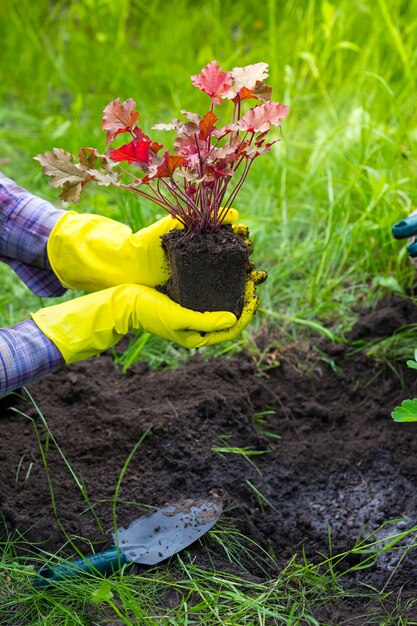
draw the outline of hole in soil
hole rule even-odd
[[[417,523],[417,425],[394,423],[389,414],[405,398],[417,395],[415,372],[397,363],[396,370],[365,356],[364,352],[349,353],[349,348],[320,341],[319,349],[298,354],[281,349],[279,364],[260,373],[248,355],[240,354],[230,359],[193,357],[177,370],[152,371],[140,367],[132,376],[124,376],[115,369],[109,354],[61,369],[31,385],[30,390],[78,477],[82,476],[96,513],[106,530],[112,526],[112,501],[121,468],[132,449],[151,423],[153,427],[129,465],[119,494],[118,519],[124,526],[138,516],[138,503],[162,507],[167,501],[206,497],[213,491],[224,494],[225,510],[217,526],[246,536],[276,558],[276,564],[252,558],[242,548],[234,548],[237,561],[261,579],[275,574],[295,554],[317,561],[330,553],[348,551],[384,524],[387,532],[404,532],[404,525],[397,528],[398,519],[409,528]],[[0,406],[2,428],[0,459],[5,470],[2,477],[0,506],[9,530],[21,529],[26,539],[53,553],[66,542],[54,518],[48,486],[31,421],[9,410],[11,398]],[[104,546],[109,535],[101,534],[67,467],[57,452],[50,448],[48,459],[60,523],[70,533]],[[406,553],[407,542],[388,558],[379,558],[370,569],[345,575],[353,586],[358,579],[381,589],[394,570],[389,589],[413,589],[417,568],[415,549]],[[383,301],[378,308],[378,332],[383,326],[382,318],[396,319],[399,327],[415,322],[415,310],[398,297]],[[221,545],[211,539],[210,557],[219,569],[232,568]],[[372,314],[367,311],[352,332],[372,340]],[[68,405],[65,383],[76,374],[80,401]],[[34,464],[26,479],[16,484],[15,471],[22,457]],[[189,548],[197,562],[207,563],[205,541]],[[268,451],[256,457],[256,468],[239,451]],[[351,552],[340,566],[350,568],[363,558]],[[22,400],[12,398],[19,409],[30,414],[32,409]],[[213,452],[220,439],[234,452]],[[379,530],[375,540],[384,542],[387,536]],[[25,476],[25,467],[20,467],[20,475]],[[253,415],[262,415],[262,424]],[[104,461],[111,453],[111,463]]]

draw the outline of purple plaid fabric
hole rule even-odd
[[[38,328],[32,320],[26,320],[11,327],[0,329],[0,396],[5,395],[13,390],[33,381],[64,363],[64,359],[56,347]]]
[[[9,265],[35,294],[44,297],[61,296],[66,291],[52,271],[47,257],[46,246],[49,235],[56,222],[64,212],[53,207],[50,203],[35,196],[18,186],[0,172],[0,259]],[[0,329],[0,397],[45,374],[64,363],[64,359],[56,347],[38,328],[31,319],[7,328]]]
[[[0,173],[0,259],[9,265],[35,294],[44,297],[54,297],[63,295],[66,290],[61,284],[51,269],[47,256],[46,245],[50,233],[55,224],[65,211],[57,209],[47,201],[33,195]]]

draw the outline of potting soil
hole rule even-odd
[[[210,232],[186,234],[180,230],[173,230],[162,236],[162,246],[166,253],[170,268],[170,279],[162,289],[175,301],[187,308],[200,312],[211,311],[229,311],[240,317],[243,307],[246,276],[248,261],[248,248],[240,237],[235,235],[230,226],[223,226],[217,230]]]

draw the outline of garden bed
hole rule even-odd
[[[297,345],[280,351],[267,351],[261,368],[247,354],[207,360],[196,354],[178,370],[151,371],[145,362],[137,364],[125,375],[117,371],[109,354],[59,370],[28,387],[75,473],[83,479],[95,511],[107,532],[101,534],[64,461],[51,443],[47,458],[60,522],[67,533],[92,540],[98,550],[108,544],[112,527],[112,502],[120,472],[135,443],[151,427],[127,468],[119,495],[118,520],[122,525],[141,514],[134,503],[160,506],[169,501],[217,493],[225,499],[225,521],[275,556],[278,568],[248,562],[242,561],[259,578],[273,576],[295,554],[306,553],[308,559],[319,561],[329,554],[329,526],[333,554],[351,550],[356,541],[393,519],[400,518],[376,534],[376,539],[405,530],[417,524],[417,425],[393,423],[389,413],[402,399],[416,395],[417,374],[400,364],[395,368],[369,358],[363,350],[321,340],[307,352]],[[44,429],[30,404],[8,398],[1,402],[0,460],[2,468],[0,510],[10,531],[19,528],[28,539],[47,551],[58,551],[66,539],[54,517],[49,489],[32,421],[9,410],[12,403],[35,419],[44,442]],[[388,589],[415,596],[417,552],[400,550],[381,554],[372,568],[346,575],[346,582],[354,586],[360,580],[380,589],[388,582]],[[417,321],[417,310],[407,299],[396,297],[383,300],[373,312],[364,313],[351,332],[351,340],[372,339],[393,334],[398,328]],[[351,568],[367,556],[349,554],[338,566],[339,570]],[[215,567],[229,568],[222,550],[213,547]],[[241,451],[256,451],[265,453],[248,457]],[[197,544],[191,548],[198,560],[201,549]],[[91,548],[79,541],[78,545],[86,554]]]

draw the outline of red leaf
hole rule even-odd
[[[156,178],[171,177],[176,169],[186,163],[185,157],[170,155],[166,152],[160,165],[157,166],[156,171],[150,178]]]
[[[204,178],[207,180],[213,180],[224,177],[230,177],[234,175],[234,170],[228,167],[226,163],[218,163],[206,166],[204,170]]]
[[[216,115],[212,112],[207,112],[202,119],[199,124],[200,129],[199,138],[202,140],[206,140],[212,133],[215,129],[215,123],[217,119]]]
[[[175,153],[188,159],[191,156],[200,154],[203,158],[207,152],[207,147],[205,142],[198,138],[198,127],[195,127],[193,133],[191,134],[186,133],[178,134],[174,142],[174,151]]]
[[[240,128],[237,123],[233,123],[223,127],[213,132],[213,136],[217,138],[217,139],[221,139],[222,138],[228,134],[239,131],[241,129]]]
[[[287,116],[289,110],[289,106],[274,102],[267,102],[267,103],[257,106],[249,110],[237,123],[238,129],[251,132],[264,132],[269,130],[271,124],[277,126],[279,126],[282,119]]]
[[[232,79],[229,72],[222,72],[221,67],[217,65],[216,61],[212,61],[204,68],[202,70],[200,74],[192,76],[191,78],[193,85],[210,96],[212,100],[213,104],[221,104],[222,99],[224,99],[232,86]]]
[[[241,142],[234,140],[235,141],[228,142],[224,145],[220,147],[212,147],[210,150],[208,160],[209,163],[213,163],[217,162],[224,161],[230,162],[235,160],[235,155],[238,149],[241,144]]]
[[[152,128],[156,130],[175,130],[177,133],[177,137],[192,137],[196,134],[198,134],[200,129],[197,123],[193,122],[184,122],[175,118],[171,123],[166,124],[162,123],[154,125]],[[201,118],[198,115],[198,124]]]
[[[184,123],[183,121],[178,119],[174,119],[169,123],[159,123],[152,126],[152,129],[157,130],[168,130],[166,131],[173,130],[179,130],[183,127]]]
[[[107,144],[111,143],[116,136],[121,133],[133,130],[136,126],[137,122],[139,119],[139,114],[134,111],[136,104],[132,97],[121,103],[119,97],[106,106],[103,112],[102,125],[102,129],[107,131],[106,138]]]
[[[248,158],[253,159],[262,154],[269,152],[271,147],[277,142],[273,141],[265,144],[261,143],[253,145],[247,145],[240,151],[242,155]]]
[[[122,146],[120,148],[111,150],[110,154],[110,158],[112,161],[135,163],[133,162],[149,164],[150,141],[133,140],[129,143]]]
[[[181,112],[184,116],[192,122],[198,125],[200,123],[201,119],[200,115],[198,114],[193,113],[183,109],[182,108]]]
[[[148,141],[151,139],[139,128],[137,127],[132,130],[135,139],[142,141]],[[126,129],[129,130],[131,129]],[[122,132],[124,131],[119,131]]]

